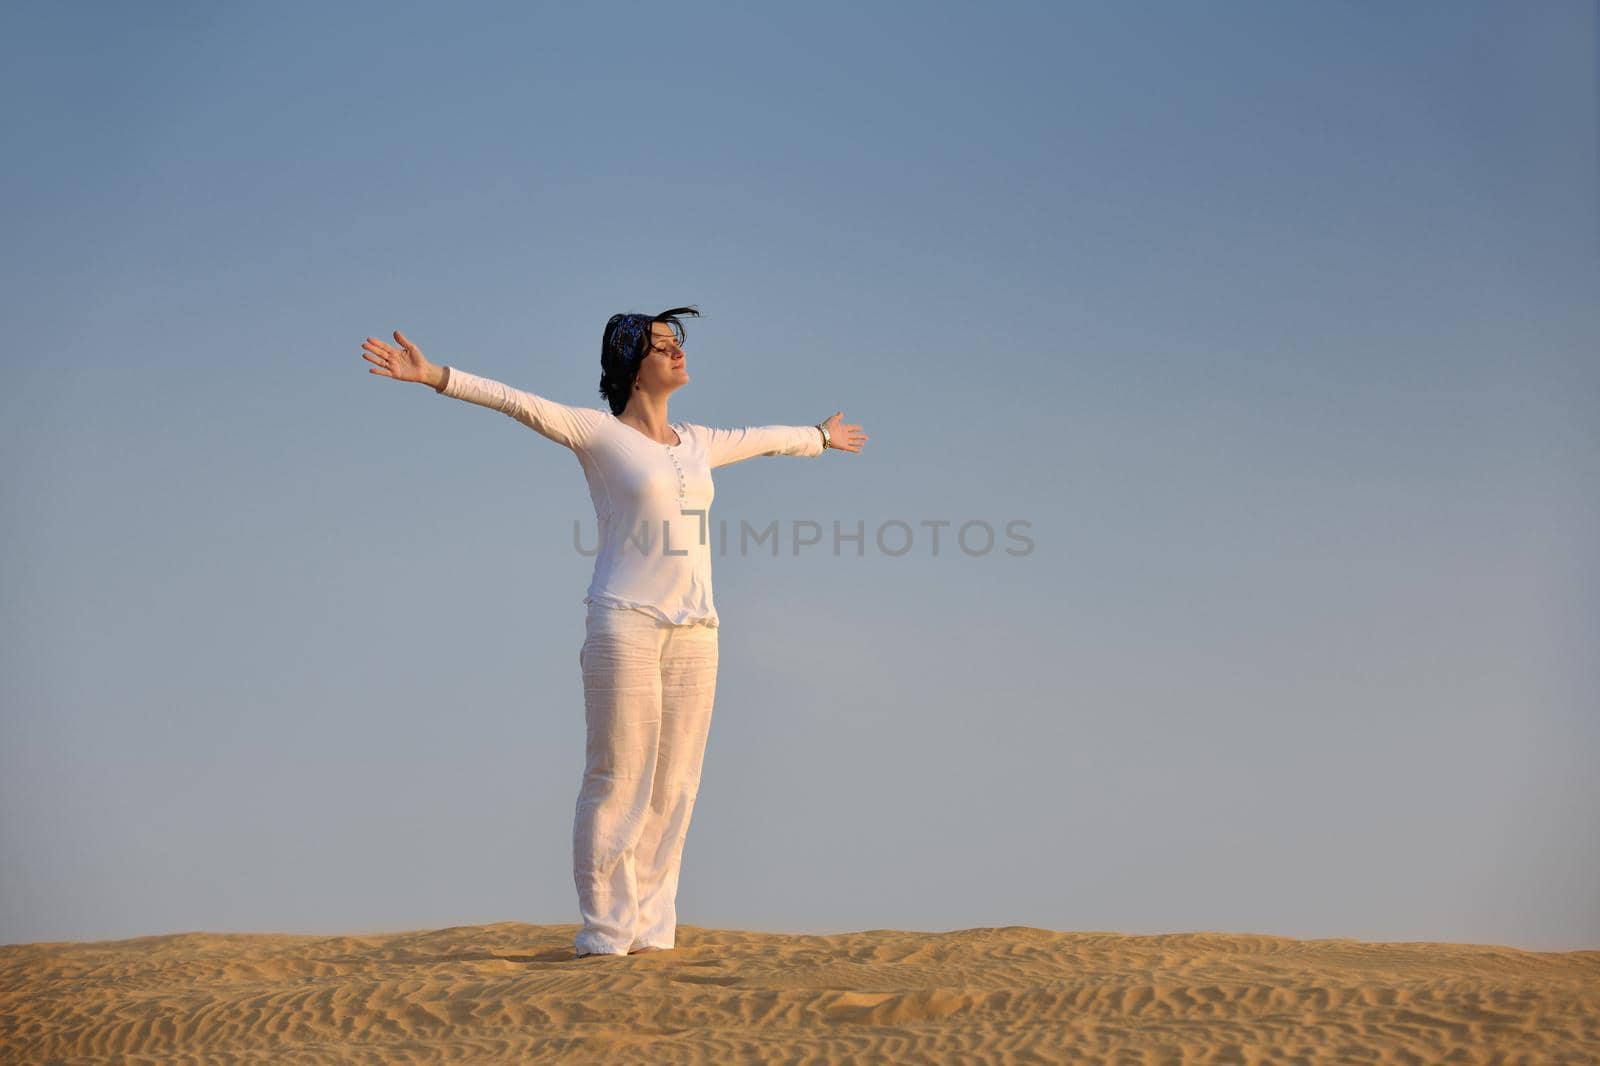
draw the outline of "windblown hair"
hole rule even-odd
[[[616,338],[617,327],[628,315],[616,314],[609,319],[603,334],[601,359],[602,373],[598,391],[606,398],[614,415],[620,415],[625,409],[639,368],[653,342],[648,329],[629,344],[626,337]],[[651,323],[662,322],[671,326],[680,345],[685,341],[686,333],[680,316],[699,317],[700,313],[693,306],[673,308],[652,316],[639,316],[649,318]],[[614,338],[619,340],[619,350],[613,348]]]

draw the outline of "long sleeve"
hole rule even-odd
[[[598,410],[564,405],[485,377],[477,376],[451,366],[446,368],[447,380],[441,394],[500,411],[553,441],[576,451],[587,446],[604,414]]]
[[[820,431],[814,426],[794,426],[773,425],[732,429],[705,428],[709,467],[716,468],[759,455],[787,455],[809,457],[821,455],[823,448]]]

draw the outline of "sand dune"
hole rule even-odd
[[[571,959],[572,925],[499,924],[399,934],[334,937],[186,934],[104,942],[38,944],[0,947],[0,1061],[7,1063],[271,1062],[977,1062],[1535,1064],[1600,1063],[1600,952],[1537,953],[1492,946],[1292,939],[1216,934],[1149,936],[1054,932],[1024,927],[982,928],[935,934],[884,930],[824,936],[749,933],[680,926],[677,950],[629,957]]]

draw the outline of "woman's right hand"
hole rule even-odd
[[[390,377],[398,381],[419,382],[438,388],[444,376],[443,369],[430,363],[418,348],[397,329],[393,334],[396,344],[390,344],[368,336],[363,346],[363,358],[376,365],[369,369],[369,373]]]

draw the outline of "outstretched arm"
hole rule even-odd
[[[586,445],[601,417],[599,411],[560,404],[537,395],[452,367],[434,365],[425,358],[420,350],[398,330],[394,334],[396,344],[390,345],[369,337],[364,345],[363,357],[377,365],[368,372],[398,380],[424,383],[444,395],[498,410],[555,442],[576,450]]]
[[[817,456],[824,450],[824,436],[819,426],[789,426],[776,425],[733,429],[707,428],[708,465],[714,468],[760,455]],[[828,448],[857,452],[868,438],[858,425],[842,425],[842,412],[838,412],[820,425],[827,427],[829,439]]]

